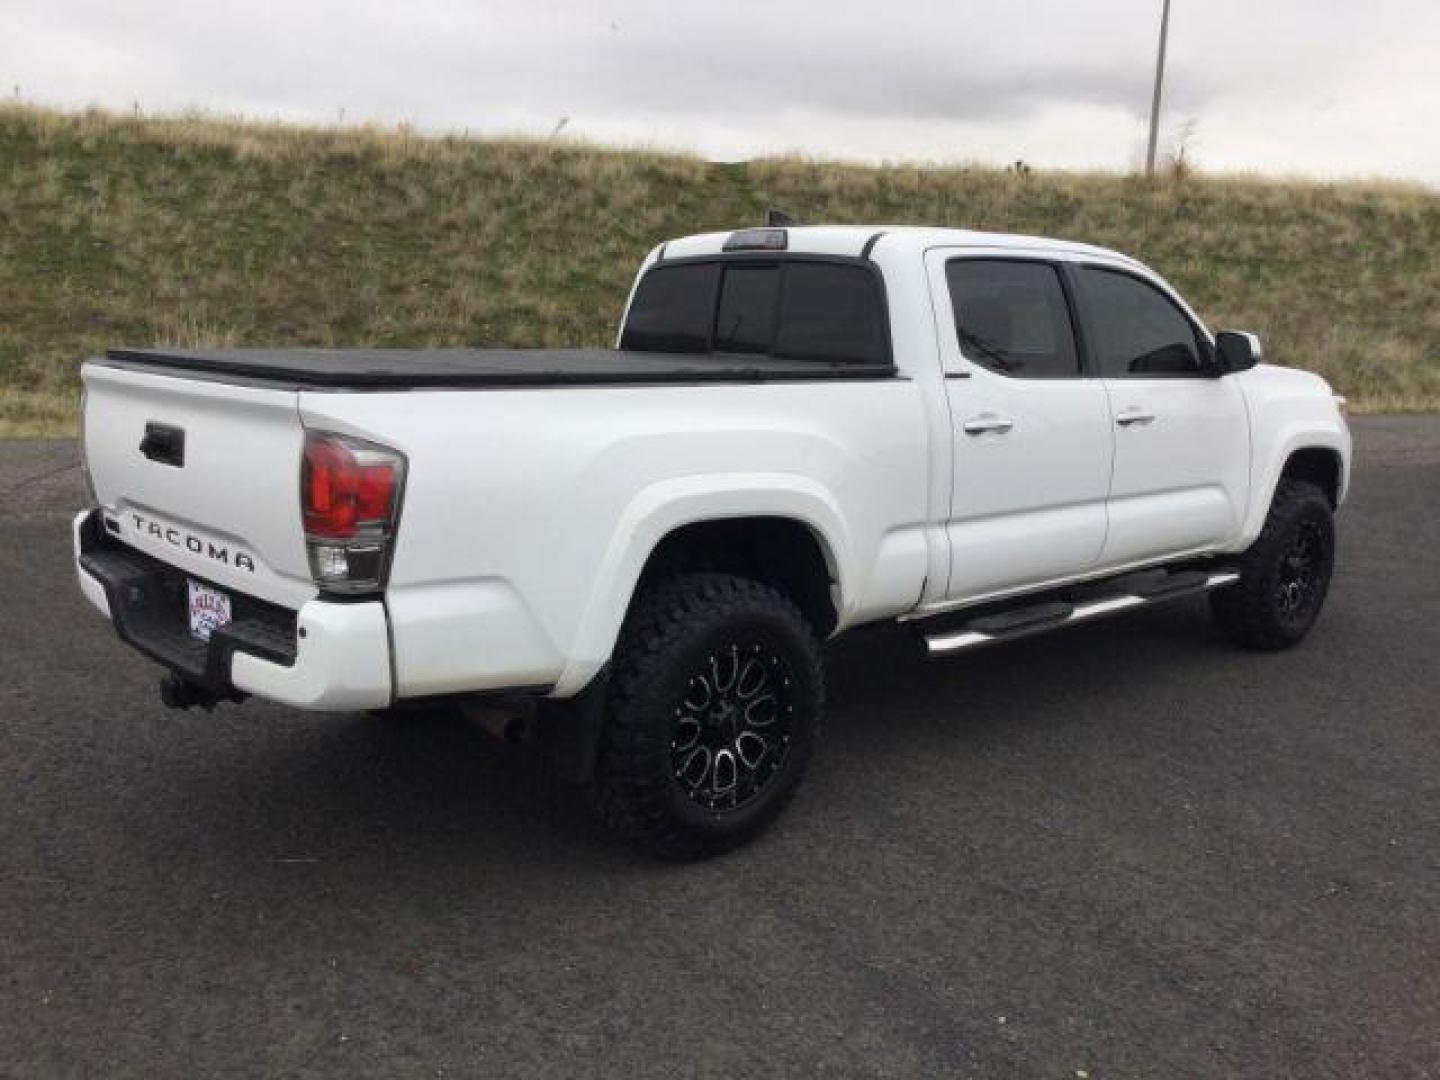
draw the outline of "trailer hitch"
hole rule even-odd
[[[169,708],[180,710],[198,706],[210,712],[219,702],[243,702],[248,695],[234,690],[224,693],[217,693],[172,671],[162,676],[159,685],[159,692],[162,703]]]

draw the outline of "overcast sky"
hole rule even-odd
[[[1142,161],[1161,0],[570,0],[0,0],[0,86],[23,99],[48,104],[171,112],[185,109],[320,122],[409,121],[424,129],[548,134],[566,117],[566,133],[596,140],[684,148],[723,160],[792,151],[821,157],[1006,162],[1020,157],[1038,167],[1130,168]],[[1204,169],[1405,177],[1440,183],[1440,0],[1174,0],[1161,150],[1190,125],[1189,151]]]

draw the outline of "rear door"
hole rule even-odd
[[[1093,364],[1108,394],[1116,451],[1108,507],[1109,526],[1101,561],[1108,568],[1216,548],[1238,533],[1248,494],[1250,449],[1247,410],[1235,380],[1214,377],[1209,338],[1197,320],[1162,282],[1118,265],[1087,262],[1073,265],[1085,334]]]
[[[299,478],[304,436],[294,390],[240,385],[177,374],[160,374],[126,365],[92,361],[82,369],[86,395],[83,430],[87,465],[107,530],[130,546],[213,584],[293,608],[317,594],[308,570],[299,503]]]
[[[1036,253],[1000,255],[993,249],[935,249],[926,254],[950,416],[954,465],[948,529],[952,559],[946,598],[969,600],[1080,575],[1096,566],[1104,543],[1114,437],[1104,386],[1083,375],[1068,282],[1060,262]]]

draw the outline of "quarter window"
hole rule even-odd
[[[959,346],[964,356],[978,365],[1008,376],[1026,378],[1074,378],[1081,374],[1069,309],[1057,270],[1049,264],[1016,260],[958,259],[949,262],[946,271]]]
[[[1088,266],[1079,268],[1083,299],[1098,375],[1111,378],[1131,378],[1193,376],[1203,374],[1205,349],[1194,326],[1181,309],[1156,287],[1124,272]]]

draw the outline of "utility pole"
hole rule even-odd
[[[1168,25],[1170,10],[1170,0],[1163,0],[1162,18],[1160,31],[1158,52],[1151,108],[1146,167],[1146,176],[1153,176],[1154,172],[1158,132],[1158,126],[1167,43]]]

